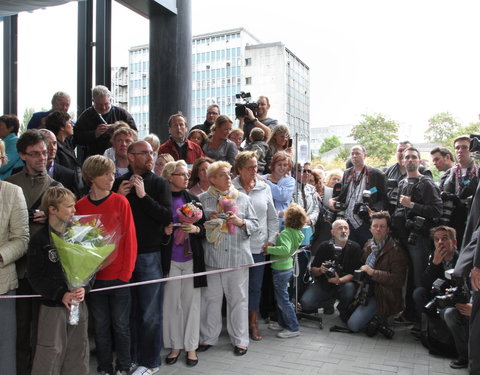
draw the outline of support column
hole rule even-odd
[[[93,4],[92,0],[78,1],[78,32],[77,36],[78,40],[77,53],[77,117],[88,107],[91,105],[92,67],[93,62],[92,58],[93,54],[92,50],[93,46]]]
[[[3,65],[4,63],[3,76],[4,81],[3,90],[3,113],[8,114],[17,114],[18,110],[18,69],[17,65],[18,55],[18,15],[3,17],[4,29],[3,31],[4,35],[3,39],[4,44],[3,51],[4,49]]]
[[[112,5],[111,0],[97,0],[96,13],[96,38],[95,47],[96,45],[95,54],[95,79],[96,85],[103,85],[111,89],[111,40],[112,18]],[[130,25],[129,27],[134,27],[134,25]]]
[[[168,138],[168,126],[167,122],[170,115],[181,110],[186,117],[190,121],[191,107],[191,9],[191,0],[177,0],[177,11],[176,15],[153,1],[150,1],[150,42],[149,73],[150,77],[149,86],[149,116],[150,132],[156,133],[164,143]]]

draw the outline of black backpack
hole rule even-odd
[[[458,356],[456,349],[454,340],[448,328],[443,320],[438,316],[433,316],[426,313],[422,313],[421,324],[421,330],[420,339],[423,345],[429,350],[429,354],[442,356],[449,358],[457,358]]]

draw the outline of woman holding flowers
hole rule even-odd
[[[268,246],[275,244],[278,227],[277,213],[274,204],[270,187],[261,179],[257,178],[257,155],[255,151],[245,151],[237,154],[235,162],[235,168],[237,176],[233,181],[233,186],[250,197],[252,203],[259,221],[259,230],[252,233],[250,244],[253,257],[255,263],[265,261],[264,249]],[[257,341],[262,339],[257,323],[257,317],[260,310],[260,301],[264,271],[265,266],[249,267],[249,301],[248,305],[249,313],[249,323],[250,339]]]
[[[172,198],[173,221],[165,229],[165,233],[168,237],[166,249],[169,255],[170,263],[164,266],[164,273],[171,277],[205,271],[205,267],[202,240],[205,236],[203,212],[196,196],[186,190],[189,178],[187,164],[182,160],[167,163],[163,171],[163,177],[169,181]],[[176,362],[182,350],[186,350],[186,364],[193,367],[199,362],[195,350],[199,341],[200,319],[200,287],[206,286],[206,275],[198,277],[168,281],[165,285],[163,309],[163,339],[165,348],[171,348],[171,352],[167,355],[166,363],[170,365]]]
[[[201,194],[199,198],[204,208],[207,220],[205,224],[206,238],[203,242],[207,270],[214,270],[237,267],[253,264],[253,260],[250,248],[250,235],[259,230],[259,223],[254,209],[248,196],[233,187],[230,174],[231,166],[228,162],[218,161],[211,164],[206,171],[211,184],[207,192]],[[236,355],[242,355],[246,354],[249,342],[248,327],[248,281],[249,273],[248,268],[242,268],[232,271],[207,275],[208,287],[202,290],[200,340],[198,351],[206,351],[212,346],[217,344],[222,326],[221,310],[223,297],[225,293],[227,307],[227,329]]]

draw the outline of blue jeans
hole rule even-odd
[[[154,284],[144,285],[132,288],[132,314],[131,318],[132,340],[132,358],[134,362],[141,366],[152,368],[160,366],[160,353],[163,335],[162,328],[163,283],[156,283]],[[136,282],[158,279],[163,277],[161,262],[161,254],[159,251],[154,253],[138,254],[135,269],[133,273],[131,281]]]
[[[293,269],[289,269],[287,270],[272,270],[273,282],[278,314],[278,322],[281,327],[293,332],[299,331],[299,326],[295,311],[289,299],[288,286],[290,280],[293,274]]]
[[[250,267],[249,270],[249,290],[248,311],[259,312],[260,308],[260,303],[261,293],[264,271],[265,266],[263,264],[262,266]],[[252,254],[255,263],[257,263],[265,261],[265,255],[262,253],[258,254]]]
[[[366,306],[362,305],[358,306],[353,313],[349,319],[347,323],[348,328],[354,332],[359,332],[365,329],[366,326],[370,321],[376,314],[377,310],[376,305],[376,301],[375,296],[368,297],[368,302]]]
[[[339,299],[339,303],[337,307],[340,312],[345,311],[353,300],[355,296],[356,288],[356,283],[352,282],[348,282],[334,287],[329,287],[332,284],[326,285],[316,281],[316,282],[310,285],[303,295],[300,301],[303,310],[308,311],[314,310],[325,306],[327,302],[333,299]]]
[[[459,359],[468,360],[469,357],[468,352],[469,330],[469,319],[467,316],[461,315],[459,311],[454,307],[449,307],[442,310],[441,315],[450,331],[455,342],[455,344],[459,357]]]
[[[357,228],[355,229],[348,221],[350,231],[349,240],[353,241],[359,244],[362,249],[364,245],[372,236],[369,225],[364,223]]]
[[[88,306],[90,310],[90,315],[93,321],[98,364],[97,371],[99,372],[103,371],[113,373],[113,356],[112,333],[115,342],[116,362],[116,370],[129,371],[131,362],[130,351],[130,318],[131,300],[129,288],[120,288],[106,291],[90,293],[88,296]],[[128,284],[118,279],[116,280],[95,280],[94,289],[125,284]]]

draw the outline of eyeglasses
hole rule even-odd
[[[144,157],[151,156],[152,158],[155,154],[155,152],[151,151],[142,151],[140,152],[130,152],[130,154],[138,155],[142,155]]]
[[[173,173],[170,175],[175,176],[180,176],[186,178],[190,178],[189,174],[185,173],[183,173],[179,174]]]
[[[29,153],[25,152],[23,153],[31,157],[35,158],[39,158],[41,156],[47,156],[48,154],[48,152],[46,151],[40,151],[42,152],[36,151],[34,151]]]
[[[297,172],[300,173],[305,173],[310,174],[313,172],[310,170],[306,169],[302,170],[298,169]]]

